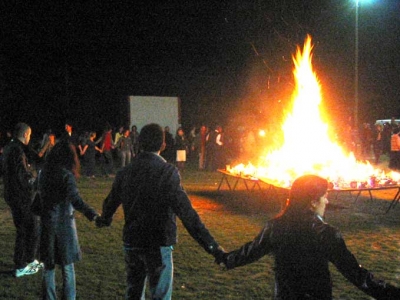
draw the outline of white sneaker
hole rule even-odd
[[[33,267],[31,268],[35,268],[42,269],[44,266],[44,264],[39,262],[39,261],[35,259],[34,261],[28,264],[28,266]]]
[[[16,269],[15,272],[15,277],[19,278],[20,277],[28,275],[32,275],[38,272],[39,270],[39,268],[35,266],[30,266],[28,265],[24,268],[20,269]]]

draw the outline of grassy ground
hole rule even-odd
[[[400,207],[396,207],[387,214],[385,212],[395,194],[395,190],[373,192],[373,199],[370,199],[368,193],[363,193],[356,203],[354,196],[343,192],[336,197],[332,195],[326,217],[328,222],[341,229],[348,246],[362,264],[380,277],[398,285],[400,274]],[[266,221],[280,210],[281,201],[285,198],[285,194],[278,190],[271,194],[263,184],[261,191],[246,191],[244,185],[239,183],[237,191],[227,191],[227,186],[223,185],[221,191],[216,191],[221,178],[220,173],[204,172],[187,169],[182,175],[184,187],[188,192],[194,206],[211,232],[226,250],[232,250],[253,238],[258,232]],[[273,262],[271,257],[265,257],[253,264],[230,271],[224,271],[214,264],[212,257],[205,253],[191,238],[179,222],[179,241],[175,248],[174,255],[175,270],[173,299],[271,299],[273,291]],[[111,228],[98,229],[77,212],[78,235],[83,253],[83,260],[76,264],[76,275],[78,299],[123,299],[125,284],[124,266],[121,243],[121,232],[123,224],[123,215],[119,209]],[[11,276],[13,249],[15,231],[9,209],[1,197],[0,202],[0,253],[0,299],[38,299],[40,295],[41,275],[28,276],[16,279]],[[102,201],[110,190],[113,179],[99,178],[92,180],[81,178],[79,182],[80,193],[85,200],[100,211]],[[334,299],[370,299],[350,284],[332,267]],[[57,273],[58,285],[61,276]]]

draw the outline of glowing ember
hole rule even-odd
[[[312,69],[311,38],[308,35],[302,52],[298,46],[296,55],[293,59],[295,67],[294,74],[296,85],[293,95],[292,110],[287,116],[282,128],[284,133],[284,141],[280,148],[265,155],[257,167],[250,164],[246,166],[242,164],[234,167],[228,171],[234,174],[259,178],[281,187],[289,187],[294,179],[304,174],[317,174],[327,179],[333,183],[335,188],[364,187],[379,185],[397,184],[400,179],[400,173],[391,172],[389,180],[383,171],[376,169],[370,164],[357,161],[352,153],[348,154],[329,136],[328,125],[323,122],[319,107],[321,100],[320,84]]]

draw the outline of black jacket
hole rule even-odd
[[[104,201],[102,217],[106,220],[107,225],[111,223],[113,214],[122,203],[125,219],[125,223],[123,231],[123,240],[126,246],[142,248],[149,248],[174,245],[177,241],[176,215],[180,218],[184,226],[195,240],[210,254],[214,254],[218,247],[217,243],[206,228],[193,208],[187,195],[181,185],[179,173],[176,167],[168,163],[159,155],[147,152],[142,152],[127,166],[117,173],[111,192]]]
[[[3,155],[4,155],[3,165],[4,187],[4,198],[7,204],[12,207],[16,207],[25,209],[29,209],[33,198],[33,189],[34,177],[31,171],[30,171],[26,155],[24,151],[26,147],[19,139],[13,139],[4,149]]]
[[[275,299],[293,300],[298,299],[316,299],[321,300],[332,299],[332,287],[330,274],[327,262],[333,263],[336,267],[348,280],[365,293],[377,299],[400,299],[400,294],[398,289],[382,281],[374,279],[373,275],[367,270],[360,266],[353,254],[348,250],[339,231],[326,223],[318,216],[311,212],[293,220],[284,215],[269,221],[255,239],[237,250],[230,253],[227,258],[227,269],[245,265],[257,260],[270,252],[275,258]]]

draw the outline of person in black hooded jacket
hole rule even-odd
[[[14,262],[15,264],[14,277],[20,277],[37,273],[42,266],[37,259],[39,242],[39,219],[30,210],[31,203],[34,196],[34,186],[35,178],[31,168],[29,165],[27,156],[28,148],[32,131],[30,126],[21,122],[15,126],[14,138],[4,147],[3,175],[4,187],[4,199],[10,208],[14,224],[16,228],[16,237],[14,251]]]
[[[328,202],[327,195],[328,181],[316,175],[304,175],[294,181],[285,208],[281,214],[269,221],[253,241],[247,243],[240,248],[225,255],[222,261],[228,269],[246,265],[255,261],[268,254],[272,254],[275,259],[275,299],[293,300],[298,299],[312,299],[325,300],[332,299],[332,286],[328,263],[333,263],[340,272],[352,283],[363,292],[377,299],[400,299],[400,292],[398,288],[381,280],[375,279],[372,273],[360,265],[354,255],[349,251],[341,234],[337,229],[324,222],[323,218],[326,206]]]

